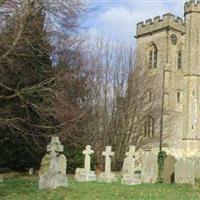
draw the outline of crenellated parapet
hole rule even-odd
[[[186,14],[193,12],[200,12],[200,0],[191,0],[187,2],[186,1],[184,8],[185,15]]]
[[[185,25],[183,19],[179,17],[175,17],[173,14],[169,13],[165,14],[162,17],[158,16],[153,19],[149,19],[144,22],[141,22],[137,24],[137,33],[136,37],[139,37],[151,34],[155,32],[157,32],[166,29],[170,29],[170,28],[177,31],[182,33],[183,35],[185,32]]]

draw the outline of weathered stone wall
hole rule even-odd
[[[145,80],[139,84],[144,84],[145,89],[141,90],[142,94],[144,92],[151,91],[153,94],[153,102],[150,102],[149,105],[150,106],[146,105],[145,109],[151,109],[153,112],[153,116],[152,116],[155,120],[155,135],[159,136],[160,130],[160,121],[162,105],[162,99],[163,87],[162,89],[163,81],[163,69],[165,68],[167,48],[166,36],[166,32],[162,30],[162,32],[148,36],[146,36],[138,38],[137,43],[137,48],[136,53],[137,61],[136,66],[140,68],[141,73],[146,73],[148,77],[145,77]],[[149,47],[153,44],[157,47],[158,51],[158,61],[157,68],[155,69],[149,69],[148,61],[149,55]],[[157,140],[157,143],[153,145],[159,145]]]
[[[137,61],[137,65],[141,67],[141,71],[149,73],[149,90],[153,91],[154,98],[153,109],[155,108],[160,112],[162,112],[162,102],[164,97],[164,127],[163,134],[164,142],[171,146],[176,145],[180,145],[183,133],[182,132],[183,121],[182,117],[183,111],[183,93],[184,89],[183,70],[177,68],[177,55],[180,48],[184,49],[184,35],[182,32],[167,28],[161,30],[158,32],[154,32],[150,35],[146,34],[137,38],[137,57]],[[148,69],[149,47],[151,44],[155,44],[158,50],[158,65],[156,69]],[[155,125],[156,134],[159,135],[160,133],[160,119],[158,119]],[[172,44],[170,38],[172,34],[176,34],[177,38],[177,42],[176,45]],[[181,93],[181,103],[177,104],[176,94],[180,91]],[[156,29],[156,24],[154,24],[154,28]],[[179,144],[177,143],[179,140]]]
[[[185,50],[185,87],[186,91],[185,95],[184,116],[184,134],[183,136],[186,141],[184,142],[187,146],[193,143],[195,139],[200,139],[199,133],[200,131],[200,111],[199,107],[200,99],[200,76],[199,78],[200,72],[200,1],[191,1],[185,4],[185,21],[186,27]],[[197,141],[195,147],[197,146],[198,142]]]

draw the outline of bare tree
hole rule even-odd
[[[116,169],[120,169],[126,151],[131,144],[136,146],[138,148],[151,143],[158,143],[159,139],[159,135],[158,132],[160,128],[159,120],[162,114],[160,100],[161,97],[160,92],[162,88],[158,87],[160,80],[154,76],[149,76],[149,71],[143,69],[138,62],[136,67],[135,54],[135,50],[124,42],[122,44],[109,42],[101,38],[92,45],[92,54],[90,58],[90,66],[95,70],[91,89],[92,93],[89,100],[89,106],[92,107],[91,115],[93,116],[89,124],[88,132],[96,153],[97,167],[101,168],[102,162],[101,153],[105,145],[112,145],[115,151],[115,156],[113,164]],[[154,130],[149,130],[149,136],[144,127],[148,128],[148,123],[154,123]],[[153,116],[152,122],[148,122],[149,116]],[[154,90],[154,94],[149,93]]]

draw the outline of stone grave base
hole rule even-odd
[[[59,187],[67,187],[68,185],[68,181],[67,176],[61,173],[53,173],[47,172],[47,173],[41,176],[40,175],[39,182],[39,189],[55,189]]]
[[[109,174],[104,172],[102,174],[101,172],[98,178],[98,181],[101,182],[108,182],[106,183],[116,182],[117,180],[117,178],[116,178],[114,173],[109,173]]]
[[[96,174],[95,176],[94,171],[89,171],[89,173],[86,169],[82,168],[77,168],[76,171],[75,176],[75,180],[80,182],[84,182],[95,181],[96,179]]]
[[[133,176],[125,175],[124,174],[122,180],[121,178],[121,182],[122,184],[131,185],[137,185],[141,184],[141,179],[137,177]]]

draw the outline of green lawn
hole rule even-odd
[[[38,182],[36,179],[24,178],[15,178],[11,179],[7,179],[2,183],[0,183],[0,200],[39,200],[37,199],[46,200],[125,200],[187,200],[200,200],[200,189],[193,189],[192,187],[185,185],[166,185],[156,184],[152,185],[150,184],[145,184],[134,186],[130,186],[122,185],[118,182],[119,183],[108,184],[95,182],[85,183],[79,183],[75,182],[71,177],[69,181],[70,183],[69,187],[50,191],[46,190],[38,190]]]

